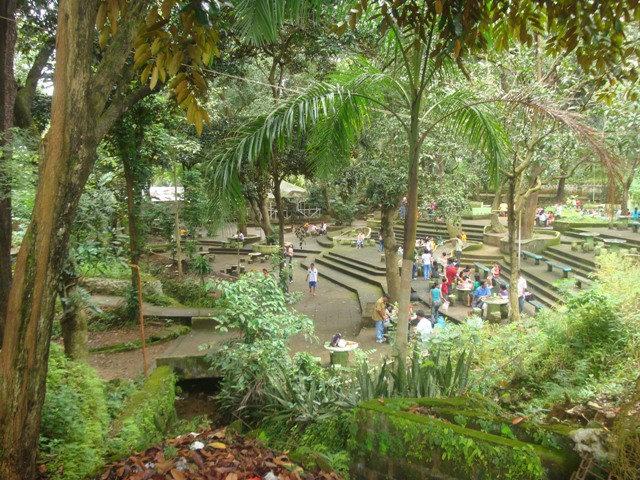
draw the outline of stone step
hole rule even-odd
[[[383,293],[382,288],[379,284],[377,286],[361,280],[349,274],[346,274],[336,269],[330,265],[323,265],[319,272],[319,277],[338,285],[356,294],[359,302],[363,323],[363,327],[371,323],[371,318],[373,306],[377,300]],[[300,261],[301,268],[308,269],[310,260]]]
[[[329,267],[334,270],[354,278],[360,281],[382,289],[382,290],[386,290],[386,280],[384,279],[384,275],[378,274],[373,275],[366,273],[359,268],[365,268],[363,267],[357,268],[351,265],[345,265],[344,263],[340,263],[339,259],[328,257],[315,257],[315,263],[318,265]]]
[[[580,255],[574,252],[563,249],[556,247],[548,247],[543,254],[553,254],[559,256],[561,256],[569,261],[570,260],[581,265],[583,269],[593,271],[597,269],[597,265],[595,261],[595,256],[590,259]]]
[[[527,281],[528,286],[528,290],[534,294],[534,298],[549,308],[556,308],[562,301],[562,300],[558,292],[551,287],[546,282],[541,281],[540,277],[530,270],[531,269],[522,269],[523,275]],[[506,263],[501,263],[500,265],[505,278],[508,279],[511,271]]]
[[[589,266],[574,257],[567,254],[567,252],[548,249],[544,252],[545,258],[565,264],[571,267],[576,274],[580,277],[589,278],[591,274],[595,271],[595,266]]]
[[[370,268],[376,271],[376,274],[384,274],[386,271],[384,264],[380,265],[376,265],[369,262],[366,262],[335,251],[325,252],[324,256],[325,255],[341,259],[347,261],[352,264]]]

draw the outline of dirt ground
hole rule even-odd
[[[120,378],[135,378],[143,373],[143,360],[142,349],[124,352],[114,353],[90,353],[89,364],[96,369],[102,378],[109,380]],[[101,332],[90,332],[88,343],[90,348],[95,348],[138,340],[141,336],[138,326],[128,326],[122,328]],[[149,370],[155,368],[155,358],[161,355],[169,342],[147,347],[147,353]],[[166,328],[166,323],[150,323],[145,326],[146,337],[160,332]]]

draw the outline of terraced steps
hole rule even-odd
[[[319,265],[319,277],[345,288],[357,295],[364,326],[372,321],[372,315],[373,307],[378,298],[382,295],[383,291],[382,285],[370,279],[363,280],[364,275],[358,274],[354,275],[353,271],[336,265],[326,261],[321,262],[321,257],[315,259],[315,263]],[[301,268],[308,269],[311,261],[308,259],[300,262]]]
[[[540,282],[538,277],[528,269],[522,269],[522,273],[527,282],[529,292],[530,290],[534,295],[535,299],[548,308],[556,308],[561,303],[561,299],[557,291],[554,290],[545,284]],[[508,279],[511,271],[508,265],[502,262],[500,266],[504,276]]]
[[[589,278],[596,271],[596,264],[592,261],[578,256],[570,252],[554,247],[549,247],[542,253],[546,258],[554,260],[572,267],[572,268],[580,277]]]
[[[375,265],[371,263],[356,259],[350,256],[334,251],[331,251],[324,254],[326,256],[332,257],[343,260],[355,265],[359,265],[374,270],[374,274],[380,274],[384,275],[387,269],[383,266]]]
[[[417,237],[421,238],[426,236],[439,237],[443,239],[448,239],[449,235],[446,227],[435,224],[427,227],[422,227],[418,226],[416,233]],[[483,234],[482,231],[470,231],[464,230],[469,240],[482,242],[483,238]],[[400,240],[404,238],[404,229],[400,226],[393,227],[396,238]]]

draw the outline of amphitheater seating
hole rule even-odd
[[[548,271],[552,271],[554,267],[562,271],[563,272],[563,276],[564,278],[568,278],[568,274],[572,271],[572,268],[566,265],[554,261],[548,260],[544,260],[547,265],[547,269]]]
[[[541,255],[527,251],[522,251],[521,254],[523,259],[528,258],[534,260],[535,265],[539,265],[540,264],[540,260],[544,260],[544,257]]]

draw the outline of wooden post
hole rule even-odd
[[[175,222],[176,249],[177,269],[178,275],[180,278],[183,276],[182,265],[181,237],[180,233],[179,216],[179,202],[178,197],[177,174],[177,166],[174,165],[173,171],[174,191]]]
[[[136,264],[131,264],[131,267],[136,271],[137,287],[138,306],[138,310],[140,333],[143,357],[143,366],[144,376],[147,377],[148,375],[148,364],[146,346],[146,341],[144,325],[143,305],[142,288],[141,276],[139,266]]]

